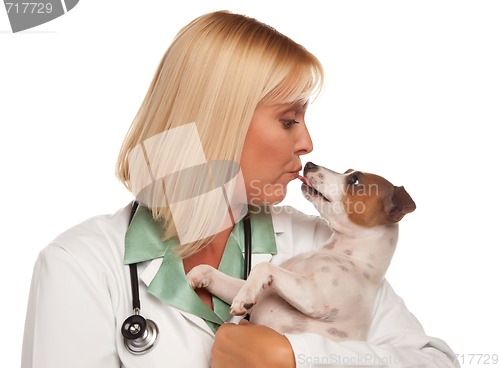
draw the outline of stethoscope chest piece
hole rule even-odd
[[[124,338],[125,345],[129,352],[133,354],[143,354],[149,352],[156,344],[158,340],[158,326],[152,321],[137,314],[129,317],[125,320],[122,326],[122,334]]]

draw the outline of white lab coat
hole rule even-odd
[[[158,270],[159,261],[146,262],[139,265],[141,308],[142,315],[155,321],[159,328],[159,341],[153,350],[143,355],[133,355],[126,350],[121,333],[122,322],[132,314],[129,267],[123,265],[124,251],[124,239],[130,214],[130,205],[112,215],[92,218],[62,234],[41,251],[34,269],[26,320],[21,368],[75,368],[148,367],[201,368],[208,367],[214,334],[201,318],[167,305],[146,291],[147,286]],[[384,281],[376,299],[373,321],[367,342],[353,341],[337,343],[313,334],[286,335],[293,347],[298,367],[361,365],[400,367],[453,367],[453,351],[441,340],[426,336],[418,322],[388,284]],[[323,219],[313,216],[307,216],[287,207],[276,207],[273,218],[278,254],[271,259],[271,255],[254,255],[253,266],[262,260],[278,263],[313,246],[318,248],[331,234]]]

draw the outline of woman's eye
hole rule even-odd
[[[291,128],[293,125],[298,124],[299,124],[299,122],[293,119],[289,120],[287,119],[284,119],[280,120],[282,124],[283,124],[286,129]]]

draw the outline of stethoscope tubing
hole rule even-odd
[[[244,242],[245,246],[244,261],[244,281],[248,278],[251,268],[252,260],[252,240],[251,229],[250,216],[247,215],[243,220],[244,230]]]
[[[140,307],[139,286],[137,268],[137,263],[129,265],[131,285],[132,297],[132,304],[134,312],[140,311]],[[132,205],[131,214],[129,221],[129,226],[138,207],[139,203],[135,200]]]

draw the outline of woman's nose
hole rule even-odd
[[[296,145],[296,154],[298,155],[302,155],[310,153],[313,149],[313,143],[305,123],[301,124],[302,128],[299,133],[297,138]]]

